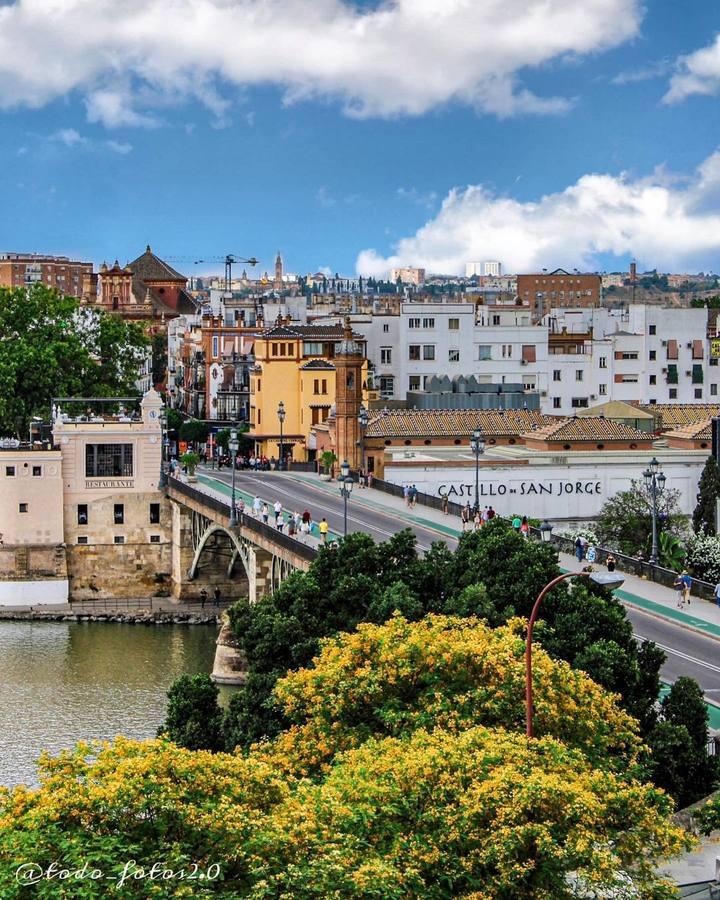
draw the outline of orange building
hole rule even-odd
[[[521,301],[532,308],[535,318],[539,319],[553,308],[579,308],[600,306],[601,296],[601,276],[597,274],[570,273],[560,268],[549,273],[521,274],[517,275],[517,294]]]
[[[79,299],[93,297],[97,287],[97,276],[93,274],[93,264],[89,262],[82,262],[63,257],[48,256],[36,254],[0,253],[0,286],[9,288],[28,287],[35,283],[42,283],[68,296],[73,296]]]

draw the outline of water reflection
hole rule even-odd
[[[54,751],[72,746],[77,740],[110,739],[121,733],[138,739],[152,737],[164,716],[167,688],[182,672],[211,672],[216,638],[216,626],[153,626],[99,623],[0,622],[0,784],[35,783],[35,760],[42,749]]]

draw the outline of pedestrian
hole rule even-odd
[[[216,609],[220,607],[221,593],[219,586],[216,586],[213,593],[214,601],[214,606]]]
[[[263,523],[267,524],[269,519],[269,508],[266,502],[262,507],[262,519]]]
[[[367,487],[371,489],[374,476],[372,472],[368,471],[367,478]]]
[[[576,557],[578,562],[582,562],[584,554],[584,549],[582,540],[580,536],[577,536],[574,544],[575,552]]]
[[[720,582],[718,582],[715,587],[714,591],[714,595],[716,600],[717,605],[720,607]]]
[[[403,496],[406,504],[409,508],[411,502],[410,497],[410,487],[407,483],[403,487]]]
[[[323,517],[319,525],[319,529],[321,537],[323,544],[327,544],[327,537],[329,526],[325,518]]]
[[[678,574],[675,579],[673,586],[676,592],[676,602],[677,608],[681,609],[683,605],[684,593],[684,584],[683,579],[681,574]]]
[[[302,520],[300,513],[296,511],[293,516],[294,524],[294,530],[296,533],[300,531]]]
[[[596,561],[596,549],[592,543],[590,543],[587,550],[586,555],[587,562],[591,564]]]
[[[410,490],[410,503],[412,509],[416,506],[418,495],[418,491],[415,485],[413,484]]]
[[[489,520],[489,509],[486,505],[483,510],[481,515],[482,517],[483,524],[487,524]]]
[[[241,522],[245,511],[245,503],[242,497],[239,501],[238,506],[238,511]]]
[[[683,570],[681,578],[682,577],[684,592],[683,598],[685,603],[689,605],[691,601],[690,597],[690,593],[692,585],[692,579],[687,570]]]
[[[522,522],[521,518],[517,515],[515,515],[512,520],[511,525],[514,530],[519,533]]]
[[[279,500],[276,500],[273,506],[275,518],[276,522],[282,511],[282,505]]]
[[[281,511],[276,518],[276,529],[282,533],[285,523],[284,515]]]
[[[474,530],[477,531],[481,528],[482,524],[482,519],[480,511],[479,512],[479,508],[475,513],[473,518]]]
[[[442,511],[444,515],[449,515],[449,502],[447,493],[441,493],[441,501]]]
[[[496,513],[492,506],[489,506],[487,510],[487,515],[488,521],[493,519],[495,517]]]
[[[521,522],[520,531],[524,538],[529,538],[529,522],[527,516],[523,516]]]
[[[302,523],[309,526],[309,524],[311,521],[311,516],[310,512],[306,509],[305,509],[302,514]]]
[[[206,602],[207,602],[208,596],[207,590],[204,587],[200,592],[201,609],[204,610]]]
[[[256,518],[260,518],[262,507],[262,502],[258,495],[255,495],[252,506],[253,510],[253,513]]]
[[[471,512],[469,502],[461,509],[461,515],[462,531],[465,532],[470,521]]]
[[[616,558],[611,552],[606,559],[606,564],[608,572],[614,572],[616,567]]]

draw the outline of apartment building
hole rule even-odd
[[[93,295],[97,289],[97,276],[93,274],[93,263],[72,260],[68,257],[21,253],[0,253],[0,287],[28,287],[36,283],[42,283],[67,295],[81,299]]]

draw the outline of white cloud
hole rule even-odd
[[[387,258],[371,249],[360,252],[355,268],[363,275],[382,275],[394,266],[417,265],[434,272],[461,273],[467,260],[488,258],[501,260],[506,271],[523,272],[555,267],[597,269],[599,254],[634,255],[642,266],[676,269],[716,267],[720,241],[720,149],[705,160],[691,177],[677,178],[659,167],[650,177],[633,179],[626,175],[588,174],[561,192],[545,195],[535,202],[523,202],[494,194],[480,184],[450,191],[436,217],[427,222],[415,235],[401,239]]]
[[[336,202],[334,197],[327,187],[323,185],[316,191],[316,200],[318,204],[324,208],[330,208],[334,206]]]
[[[132,151],[133,145],[128,142],[121,142],[113,140],[107,140],[105,143],[108,148],[114,152],[121,155],[127,155]]]
[[[109,126],[157,124],[152,109],[193,96],[207,105],[221,124],[226,118],[228,101],[219,94],[222,87],[273,84],[283,89],[286,104],[319,97],[340,100],[347,114],[355,117],[417,115],[454,101],[501,117],[523,113],[559,113],[573,102],[567,97],[537,97],[519,83],[520,72],[560,59],[597,52],[617,45],[637,34],[641,16],[641,0],[388,0],[375,8],[362,10],[348,0],[125,0],[27,0],[0,9],[0,106],[40,106],[75,90],[85,95],[89,119]]]
[[[76,129],[72,128],[68,128],[64,129],[61,129],[51,134],[49,140],[59,142],[68,147],[71,147],[86,143],[86,139],[80,135]]]
[[[669,88],[663,99],[667,103],[675,103],[684,100],[689,96],[697,94],[702,95],[712,95],[720,93],[720,33],[713,43],[690,54],[679,58],[676,64],[677,70],[671,79]]]

